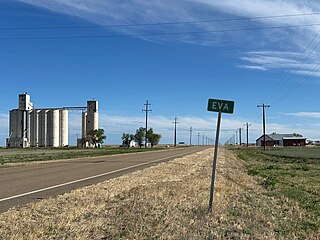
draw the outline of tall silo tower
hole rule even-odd
[[[88,136],[88,133],[92,130],[98,129],[98,101],[94,100],[89,100],[91,101],[87,101],[87,108],[86,125],[86,133]]]
[[[29,95],[26,93],[21,93],[23,94],[19,94],[19,108],[17,109],[22,110],[31,110],[33,109],[33,105],[30,100],[30,95]]]
[[[19,94],[19,105],[18,109],[16,109],[10,110],[9,115],[10,120],[9,121],[9,137],[7,140],[7,146],[10,147],[29,147],[30,145],[30,112],[32,111],[33,107],[31,102],[30,101],[30,97],[31,96],[26,93],[22,93],[24,94]]]

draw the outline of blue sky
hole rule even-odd
[[[146,98],[151,102],[150,127],[162,135],[161,143],[173,143],[173,117],[178,116],[178,141],[189,142],[189,127],[194,128],[193,143],[197,143],[197,133],[214,138],[217,114],[206,111],[208,98],[235,100],[235,111],[233,115],[223,114],[221,143],[234,136],[236,128],[244,128],[243,124],[250,122],[250,142],[261,136],[261,111],[256,105],[264,103],[272,105],[267,111],[267,133],[275,132],[286,133],[298,132],[311,139],[320,139],[319,83],[319,48],[320,14],[302,15],[308,13],[320,12],[318,1],[270,1],[228,0],[222,1],[196,0],[149,0],[124,1],[82,0],[21,0],[17,1],[1,0],[0,5],[0,73],[1,84],[0,119],[0,145],[4,145],[8,132],[8,111],[17,107],[18,93],[28,92],[35,107],[85,106],[88,99],[98,99],[100,114],[99,125],[106,130],[108,144],[120,144],[122,132],[134,133],[137,128],[144,125],[144,115],[142,111]],[[71,145],[75,142],[76,134],[80,134],[80,114],[74,111],[70,116],[69,140]],[[277,27],[303,25],[299,27]],[[231,21],[220,21],[226,19],[235,19]]]

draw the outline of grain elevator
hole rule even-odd
[[[93,129],[98,129],[98,101],[87,101],[87,107],[73,107],[51,108],[42,108],[40,109],[34,108],[30,100],[30,95],[23,93],[19,95],[19,105],[18,109],[9,110],[9,136],[6,141],[7,147],[14,148],[41,147],[65,147],[69,145],[68,137],[68,130],[69,120],[68,122],[69,110],[82,110],[82,135],[87,139],[86,133]]]

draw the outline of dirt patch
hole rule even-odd
[[[0,239],[293,239],[297,238],[296,231],[290,221],[293,216],[303,218],[298,206],[286,199],[277,199],[267,196],[265,189],[259,186],[253,177],[247,175],[242,161],[237,159],[232,153],[221,147],[219,154],[213,213],[208,215],[208,206],[213,154],[213,148],[136,172],[92,186],[79,189],[69,193],[20,208],[12,209],[0,215]],[[317,239],[320,234],[316,232],[309,236]],[[288,226],[292,227],[293,231],[287,231]]]

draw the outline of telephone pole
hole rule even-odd
[[[190,129],[190,147],[192,144],[192,131],[193,131],[191,126]]]
[[[242,141],[241,140],[242,134],[241,133],[242,129],[240,127],[239,130],[239,144],[241,147]]]
[[[246,134],[247,146],[248,148],[249,142],[249,126],[251,126],[251,124],[247,123],[243,125],[246,126]]]
[[[202,139],[202,145],[204,145],[204,141],[205,137],[203,134]]]
[[[200,143],[199,141],[200,139],[200,134],[199,131],[197,137],[198,135],[198,147]]]
[[[238,136],[237,132],[238,134],[238,130],[236,130],[235,133],[235,145],[239,144],[237,142]]]
[[[176,129],[176,125],[180,122],[177,122],[178,118],[176,117],[175,116],[173,124],[175,124],[174,131],[174,147],[176,147],[176,136],[177,134]]]
[[[149,110],[149,106],[152,104],[149,104],[148,99],[147,99],[145,104],[144,104],[146,108],[143,110],[141,111],[146,112],[145,127],[145,148],[147,148],[147,138],[148,122],[148,112],[150,112],[153,110]]]
[[[266,150],[266,136],[265,132],[266,128],[265,113],[265,108],[270,108],[270,105],[267,105],[263,104],[261,105],[257,105],[258,108],[262,108],[263,110],[263,129],[264,145],[264,150]]]

